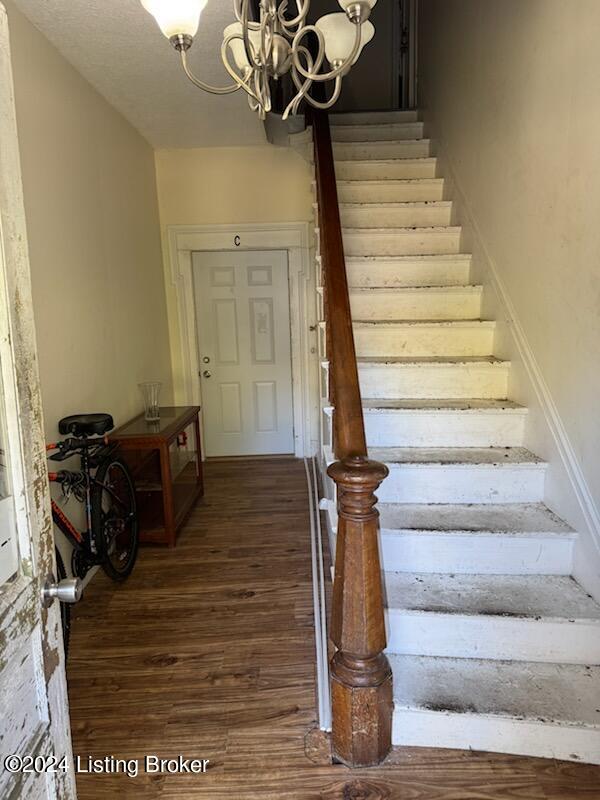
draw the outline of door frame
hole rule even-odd
[[[192,253],[200,251],[275,250],[288,252],[288,268],[289,286],[295,457],[299,458],[312,455],[316,447],[316,434],[317,408],[313,401],[315,389],[313,377],[316,372],[316,333],[310,329],[316,327],[316,303],[310,302],[311,294],[311,249],[315,246],[310,237],[309,222],[290,222],[286,223],[265,223],[202,225],[172,225],[167,227],[167,239],[171,273],[171,282],[176,292],[179,327],[179,342],[182,371],[181,380],[174,382],[177,402],[192,405],[202,405],[201,387],[198,377],[200,368],[197,346],[196,313],[194,299]]]

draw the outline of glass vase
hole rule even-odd
[[[161,382],[144,382],[139,384],[139,387],[143,395],[145,407],[145,419],[149,422],[154,422],[160,420],[160,414],[159,397],[162,384]]]

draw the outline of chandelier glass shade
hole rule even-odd
[[[332,107],[340,96],[343,78],[359,58],[363,48],[374,36],[376,30],[368,18],[377,0],[337,0],[344,11],[325,15],[313,25],[307,22],[311,0],[293,0],[294,10],[290,10],[291,0],[260,0],[260,15],[257,21],[250,20],[250,0],[233,0],[234,22],[225,28],[221,49],[222,62],[234,83],[223,87],[211,86],[194,75],[189,67],[187,55],[198,29],[201,15],[208,0],[141,0],[143,7],[154,16],[161,30],[180,54],[183,69],[190,80],[199,88],[213,94],[228,94],[242,90],[247,94],[250,107],[264,119],[272,109],[271,83],[290,73],[295,89],[295,94],[283,112],[283,119],[297,113],[303,100],[315,107],[325,109]],[[322,94],[315,98],[314,84],[332,83],[329,99]]]

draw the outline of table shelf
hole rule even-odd
[[[119,442],[121,454],[130,467],[136,486],[141,543],[176,545],[177,534],[196,502],[203,494],[203,483],[199,419],[200,407],[162,407],[160,421],[148,423],[141,414],[111,434],[111,440]]]

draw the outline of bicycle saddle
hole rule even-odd
[[[114,425],[113,419],[111,415],[102,413],[90,414],[72,415],[64,418],[59,421],[58,428],[61,435],[71,435],[77,437],[83,437],[95,435],[100,436],[113,429]]]

